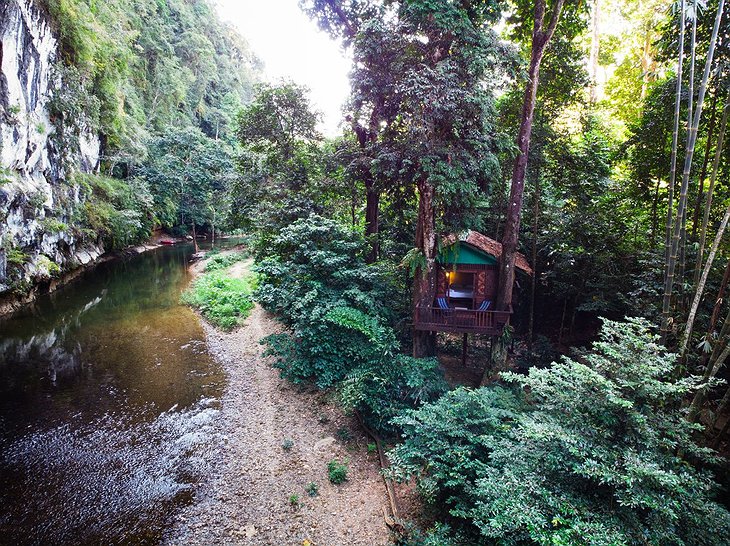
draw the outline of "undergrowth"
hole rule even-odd
[[[247,258],[247,254],[239,252],[237,253],[217,254],[208,259],[205,266],[205,273],[225,269],[236,263],[241,261]]]
[[[205,319],[217,327],[226,330],[231,330],[247,317],[253,307],[252,294],[256,284],[256,279],[254,275],[250,274],[242,278],[232,278],[227,276],[224,268],[216,268],[206,273],[194,281],[190,289],[183,293],[181,297],[182,302],[198,309]]]

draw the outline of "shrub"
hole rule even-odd
[[[565,358],[548,369],[531,369],[528,377],[505,373],[505,380],[525,388],[527,409],[521,412],[518,400],[502,388],[457,390],[396,420],[404,430],[405,442],[390,453],[395,477],[417,476],[429,500],[442,502],[451,517],[474,535],[473,544],[660,544],[704,545],[723,544],[730,531],[730,513],[712,500],[713,482],[708,472],[696,470],[692,463],[713,461],[712,453],[692,442],[692,433],[699,428],[687,422],[679,408],[683,399],[695,388],[690,381],[671,379],[676,356],[661,348],[645,320],[634,319],[624,323],[605,321],[599,342],[578,360]]]
[[[253,307],[253,303],[251,295],[255,284],[255,279],[252,275],[245,278],[229,278],[220,270],[205,274],[195,280],[191,288],[180,297],[183,302],[199,309],[203,316],[214,325],[225,330],[231,330],[247,317]]]
[[[238,262],[246,259],[246,254],[242,253],[232,253],[228,254],[216,254],[207,260],[205,267],[205,272],[217,271],[218,270],[225,269]]]
[[[85,197],[85,203],[77,213],[74,224],[80,226],[79,233],[90,234],[93,239],[103,242],[107,250],[117,250],[145,239],[149,236],[154,221],[153,202],[147,185],[136,179],[125,181],[99,175],[77,174],[75,180],[81,187]]]
[[[51,234],[56,233],[60,233],[68,230],[68,226],[63,222],[55,218],[50,217],[42,220],[40,223],[44,232]]]
[[[269,256],[257,265],[260,281],[256,297],[266,308],[277,313],[290,328],[292,333],[277,334],[266,339],[270,353],[278,357],[276,364],[283,376],[295,382],[312,381],[322,388],[330,387],[344,378],[349,371],[381,359],[396,349],[395,334],[389,326],[388,303],[391,299],[392,284],[385,272],[376,266],[365,264],[362,257],[367,247],[361,235],[333,221],[313,215],[284,228],[268,249]]]
[[[392,420],[406,410],[420,406],[422,403],[437,400],[448,388],[436,359],[418,359],[402,355],[397,355],[366,366],[360,367],[349,374],[342,384],[340,394],[343,405],[347,410],[357,409],[368,426],[388,436],[395,436],[400,432],[400,428]]]
[[[313,482],[309,482],[305,488],[305,490],[308,494],[310,497],[314,497],[318,495],[319,493],[319,487],[317,483]]]
[[[327,463],[329,481],[333,484],[337,485],[342,483],[347,480],[348,468],[348,461],[339,462],[336,458]]]

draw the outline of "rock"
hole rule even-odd
[[[322,439],[315,443],[314,448],[315,450],[319,450],[333,445],[336,441],[337,440],[333,437],[326,437]]]

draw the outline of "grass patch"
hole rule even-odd
[[[341,462],[335,459],[334,459],[327,463],[329,481],[333,484],[337,485],[342,483],[347,480],[348,470],[348,460]]]
[[[247,257],[245,253],[229,253],[227,254],[218,254],[209,258],[205,266],[205,272],[218,271],[229,267],[234,264],[243,260]]]
[[[225,330],[231,330],[247,317],[253,307],[253,303],[251,295],[255,286],[255,275],[249,275],[243,278],[229,278],[223,269],[219,269],[204,274],[193,282],[192,287],[181,296],[181,301],[198,309],[206,319],[214,325]]]

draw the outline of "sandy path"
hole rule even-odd
[[[351,418],[345,416],[318,391],[303,391],[279,378],[278,370],[270,368],[270,359],[262,357],[261,339],[279,328],[278,324],[257,305],[244,325],[232,333],[223,333],[205,324],[210,351],[224,367],[230,380],[221,403],[219,445],[213,447],[216,472],[197,492],[195,502],[180,514],[167,542],[173,544],[303,545],[308,541],[314,546],[384,545],[389,543],[389,533],[382,516],[387,500],[376,456],[367,450],[367,441]],[[331,485],[327,477],[327,462],[334,458],[349,459],[349,480],[340,486]],[[319,496],[308,496],[305,488],[311,481],[319,485]],[[291,506],[290,495],[298,495],[301,505]],[[294,443],[289,450],[282,449],[282,443],[288,439]],[[343,440],[342,428],[353,434],[351,439]]]

